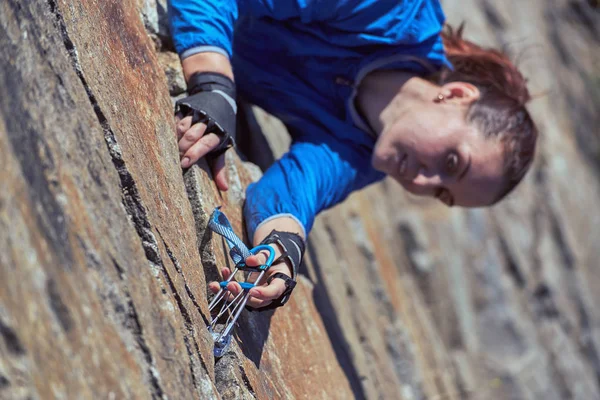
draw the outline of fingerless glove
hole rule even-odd
[[[286,288],[282,295],[267,306],[252,310],[255,311],[264,311],[274,309],[283,306],[289,299],[292,292],[296,285],[297,272],[302,260],[305,249],[305,242],[298,234],[273,230],[260,244],[274,244],[278,245],[282,254],[278,259],[274,261],[272,265],[287,261],[291,267],[292,278],[282,273],[278,272],[268,278],[267,283],[270,284],[272,280],[278,278],[284,281]]]
[[[188,82],[188,96],[176,102],[175,112],[182,112],[184,116],[192,115],[192,125],[201,122],[207,125],[206,133],[216,133],[220,138],[220,144],[209,154],[214,157],[222,154],[229,148],[235,145],[236,121],[237,106],[235,101],[236,95],[235,83],[228,77],[219,73],[205,72],[199,72],[192,75]]]

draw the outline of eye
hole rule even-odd
[[[459,161],[459,157],[457,153],[453,152],[449,154],[448,154],[445,161],[445,170],[447,174],[451,175],[457,172],[458,171]]]

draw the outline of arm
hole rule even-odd
[[[363,153],[336,141],[330,144],[325,143],[327,134],[317,135],[321,141],[317,143],[301,142],[294,144],[289,152],[274,164],[259,181],[248,188],[245,206],[245,213],[248,231],[253,238],[255,245],[259,243],[273,230],[296,233],[305,240],[313,224],[314,219],[319,212],[340,202],[352,192],[384,176],[371,168],[368,152]],[[253,295],[263,304],[279,297],[286,290],[282,280],[276,279],[269,285],[258,288]],[[270,268],[269,277],[279,271],[292,277],[289,262],[284,265],[280,264]],[[266,259],[262,255],[251,261],[259,264]],[[291,253],[297,247],[292,243],[288,243],[287,250]],[[316,126],[312,133],[318,132]],[[295,266],[299,267],[300,261]]]
[[[181,61],[183,72],[186,81],[187,83],[192,75],[197,72],[216,72],[224,75],[233,80],[234,79],[232,67],[228,57],[220,53],[214,52],[203,52],[201,53],[197,53],[186,58]]]
[[[223,90],[207,89],[200,99],[196,98],[197,91],[189,89],[210,86],[193,84],[201,73],[219,73],[231,81],[226,88],[234,92],[233,74],[230,62],[234,26],[238,16],[238,3],[242,13],[258,17],[265,17],[281,20],[299,18],[308,22],[322,14],[311,0],[248,0],[244,1],[226,0],[168,0],[170,29],[175,47],[181,58],[184,75],[188,84],[188,97],[179,101],[177,108],[183,111],[176,116],[176,134],[178,142],[182,168],[187,168],[209,153],[215,156],[210,162],[217,185],[221,190],[227,190],[228,186],[225,171],[224,150],[233,144],[233,138],[235,134],[235,95],[229,96],[227,104],[217,94],[207,101],[206,93],[217,93],[222,94]]]
[[[255,231],[253,241],[253,245],[255,246],[259,245],[262,241],[264,239],[268,236],[271,231],[275,230],[285,232],[290,232],[295,233],[302,237],[303,240],[307,240],[303,232],[304,230],[302,226],[294,219],[287,217],[282,217],[278,218],[275,218],[263,224]],[[276,258],[280,256],[281,252],[276,248]]]
[[[247,228],[255,246],[273,231],[297,233],[304,241],[318,212],[334,205],[346,198],[349,193],[384,176],[371,168],[368,153],[364,154],[356,152],[343,146],[330,146],[324,143],[315,143],[301,142],[292,146],[291,150],[273,165],[257,183],[248,187],[245,209]],[[252,297],[248,304],[253,307],[263,307],[280,297],[286,289],[285,282],[280,279],[274,279],[268,285],[264,282],[250,291]],[[271,266],[268,273],[269,277],[279,272],[293,277],[291,265],[288,261]],[[266,255],[260,253],[246,259],[246,264],[256,266],[265,263]],[[237,295],[241,289],[237,284],[232,282],[229,287],[233,295]],[[219,285],[215,282],[209,285],[214,293],[219,290]],[[276,260],[281,254],[281,249],[275,244]],[[224,280],[228,278],[230,273],[229,269],[223,269]],[[288,245],[288,253],[294,245]]]
[[[347,144],[336,142],[335,139],[327,140],[328,134],[319,135],[318,127],[306,123],[306,128],[321,142],[296,142],[288,153],[270,167],[259,181],[248,187],[244,211],[249,235],[256,239],[258,232],[262,232],[262,225],[277,217],[286,217],[292,220],[302,229],[301,234],[306,237],[311,228],[318,213],[341,202],[352,192],[383,178],[384,174],[378,172],[373,169],[370,162],[370,152],[362,149],[356,149]]]
[[[170,25],[173,41],[182,61],[183,72],[188,86],[188,97],[179,100],[177,106],[180,111],[176,116],[176,132],[182,168],[188,168],[210,152],[217,151],[210,163],[217,186],[222,190],[227,190],[228,186],[226,177],[224,151],[232,143],[235,132],[235,119],[236,109],[232,67],[230,61],[233,27],[237,14],[237,5],[236,1],[178,0],[170,0],[168,4]],[[219,83],[215,90],[213,76],[199,73],[215,73]]]

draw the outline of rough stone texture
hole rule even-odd
[[[215,265],[226,265],[221,242],[211,254],[213,263],[205,257],[216,238],[205,244],[200,209],[209,212],[220,203],[241,233],[241,208],[246,184],[257,177],[257,169],[244,164],[233,154],[229,155],[231,190],[222,196],[215,190],[205,166],[190,169],[185,181],[197,180],[196,195],[188,197],[179,163],[167,82],[134,2],[50,2],[34,4],[8,1],[1,4],[0,28],[1,68],[0,146],[4,163],[0,201],[1,246],[0,307],[0,398],[237,398],[243,393],[249,398],[323,398],[351,396],[350,387],[337,362],[314,304],[309,301],[310,282],[301,283],[298,297],[283,314],[245,317],[240,323],[242,346],[216,364],[212,354],[212,341],[206,329],[207,305],[205,268],[216,276]],[[273,329],[268,329],[272,317],[277,321]]]
[[[162,397],[167,394],[181,398],[214,391],[210,339],[202,327],[206,304],[198,305],[195,298],[204,299],[204,277],[198,269],[200,258],[194,246],[183,246],[182,239],[195,243],[195,233],[184,220],[193,218],[184,194],[184,185],[176,165],[177,150],[156,143],[159,128],[167,145],[168,111],[151,123],[146,117],[153,105],[157,114],[171,103],[166,95],[138,97],[142,106],[127,105],[141,84],[120,81],[139,77],[129,64],[121,63],[125,55],[110,57],[110,45],[119,46],[123,42],[102,40],[102,15],[88,15],[96,24],[81,21],[73,27],[97,27],[92,41],[79,45],[57,3],[3,2],[2,7],[2,152],[10,179],[3,191],[2,230],[2,271],[2,309],[6,325],[20,342],[21,356],[13,363],[3,347],[2,358],[8,381],[26,389],[35,397]],[[116,68],[95,70],[78,54]],[[148,85],[152,85],[152,67],[138,64],[144,70]],[[119,96],[118,84],[129,88],[131,95]],[[78,3],[69,9],[83,12],[85,3]],[[148,40],[141,29],[139,35],[139,46]],[[156,82],[164,83],[162,74],[154,73]],[[185,278],[179,269],[182,264],[188,268]],[[137,164],[154,160],[155,166]],[[133,27],[140,18],[133,14]],[[96,42],[103,51],[91,48]],[[89,52],[77,51],[89,45]],[[145,98],[158,99],[160,105]],[[104,93],[93,85],[103,86]]]
[[[535,168],[514,196],[491,210],[449,210],[430,201],[412,198],[391,181],[370,188],[320,216],[312,232],[302,278],[289,304],[275,312],[242,314],[231,353],[215,361],[207,330],[207,281],[219,278],[218,269],[229,264],[223,242],[205,230],[208,216],[215,206],[222,206],[238,232],[244,232],[241,211],[246,185],[261,175],[255,166],[228,152],[230,191],[221,194],[212,182],[209,168],[203,161],[182,175],[173,133],[171,96],[181,95],[183,84],[176,54],[154,50],[170,50],[164,23],[165,2],[104,0],[28,2],[9,0],[0,3],[0,141],[3,165],[0,192],[0,398],[158,398],[241,399],[301,398],[322,399],[373,398],[405,399],[600,399],[600,318],[597,303],[600,215],[596,202],[600,194],[600,100],[598,35],[600,17],[587,1],[442,1],[451,22],[469,21],[467,33],[481,41],[515,49],[538,97],[530,106],[543,134]],[[239,114],[251,131],[265,131],[241,147],[263,149],[253,162],[264,168],[285,150],[288,142],[280,122],[262,111],[246,105]]]
[[[167,0],[138,0],[141,14],[145,28],[156,46],[158,50],[173,50],[174,47],[170,38],[168,16]]]
[[[172,52],[161,52],[157,54],[160,65],[162,65],[167,79],[169,92],[171,96],[175,97],[183,94],[186,90],[186,83],[183,74],[180,60],[177,54]]]

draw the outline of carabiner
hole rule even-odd
[[[233,328],[246,304],[250,296],[249,292],[255,285],[255,283],[245,282],[238,282],[243,289],[229,304],[226,299],[229,292],[227,285],[233,278],[238,271],[249,271],[250,273],[247,279],[251,277],[254,272],[260,274],[253,282],[259,282],[273,263],[275,255],[275,251],[273,247],[269,245],[260,245],[248,251],[252,254],[256,254],[262,250],[268,251],[269,255],[267,261],[262,265],[258,267],[250,267],[246,266],[244,260],[238,264],[230,275],[228,279],[219,283],[220,289],[211,302],[209,306],[209,310],[211,314],[221,300],[223,300],[219,311],[209,324],[208,329],[213,338],[214,344],[214,353],[215,357],[221,357],[227,350],[231,342],[231,335]],[[229,314],[225,323],[225,327],[219,332],[215,329],[219,318],[226,313]]]

